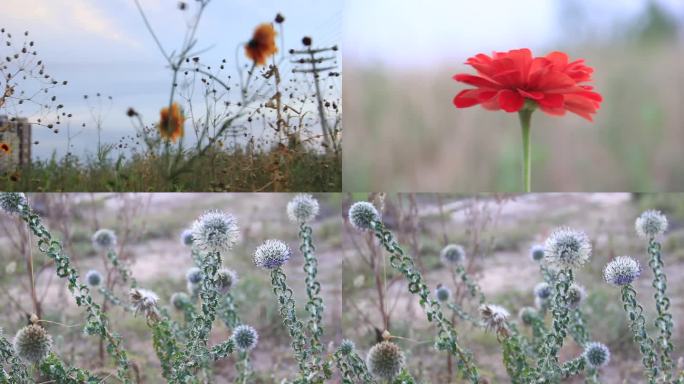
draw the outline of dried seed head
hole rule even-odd
[[[545,256],[544,260],[550,265],[562,269],[574,269],[583,266],[590,258],[592,248],[587,235],[583,232],[568,228],[558,228],[552,232],[545,244]]]
[[[287,214],[291,221],[297,223],[305,223],[309,222],[315,218],[319,211],[319,206],[318,201],[309,194],[297,194],[287,205]]]
[[[641,274],[641,268],[638,261],[628,256],[618,256],[608,263],[604,268],[603,275],[606,282],[616,286],[622,286],[630,284]]]
[[[483,323],[487,330],[494,330],[498,334],[504,336],[508,335],[507,321],[510,315],[506,309],[500,306],[491,304],[482,304],[479,308]]]
[[[256,330],[252,327],[248,325],[243,324],[236,327],[233,332],[232,338],[236,344],[237,348],[243,351],[247,351],[253,349],[256,345],[258,341],[258,334]]]
[[[20,329],[17,333],[14,339],[14,348],[18,356],[23,360],[29,363],[37,363],[43,360],[49,354],[52,344],[52,339],[44,328],[36,324],[32,324]]]
[[[448,287],[444,286],[440,284],[436,287],[435,294],[437,300],[441,302],[448,302],[451,296],[451,292]]]
[[[107,251],[115,247],[117,242],[117,238],[115,233],[109,229],[100,229],[94,233],[92,237],[92,241],[93,247],[99,251]]]
[[[183,310],[186,306],[191,305],[191,300],[189,295],[184,292],[177,292],[171,295],[170,301],[173,307],[177,310]]]
[[[218,211],[209,211],[200,216],[192,225],[191,229],[192,233],[193,245],[206,252],[224,252],[228,251],[237,243],[239,235],[239,231],[236,218],[232,215]]]
[[[666,216],[659,211],[655,210],[649,210],[642,213],[635,221],[635,228],[639,236],[646,239],[656,237],[661,235],[668,229],[668,222]]]
[[[405,363],[405,356],[397,345],[389,341],[384,341],[377,344],[370,349],[367,355],[366,362],[369,371],[375,378],[389,381],[396,377],[401,371]]]
[[[142,313],[150,320],[159,320],[159,315],[157,309],[157,303],[159,299],[157,295],[153,292],[145,289],[132,288],[129,292],[129,297],[135,310],[135,314]]]
[[[271,239],[266,241],[256,249],[253,258],[254,264],[258,267],[266,269],[274,269],[280,267],[291,258],[291,250],[285,243],[279,240]]]
[[[180,242],[182,245],[190,247],[193,243],[193,239],[192,232],[190,229],[184,229],[180,235]]]
[[[102,280],[102,275],[96,270],[89,270],[86,275],[86,280],[87,284],[93,287],[95,287],[99,286]]]
[[[442,249],[440,253],[440,259],[444,265],[449,266],[453,266],[459,264],[461,264],[465,261],[466,257],[465,249],[461,245],[453,244],[449,244]]]
[[[6,212],[10,214],[16,214],[20,212],[21,208],[27,204],[26,198],[25,194],[21,193],[9,192],[2,192],[0,195],[0,207]]]
[[[591,342],[586,344],[584,352],[584,357],[587,362],[590,366],[594,368],[598,368],[607,365],[610,360],[610,352],[607,346],[601,343],[597,342]]]
[[[544,246],[543,246],[539,244],[534,244],[530,249],[530,257],[533,261],[537,262],[541,261],[544,257]]]
[[[360,201],[353,204],[348,211],[349,221],[357,230],[366,230],[371,229],[371,223],[380,221],[380,216],[377,210],[373,204],[364,201]]]

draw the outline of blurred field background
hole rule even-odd
[[[619,255],[631,255],[640,261],[645,268],[635,286],[646,312],[649,331],[654,336],[655,304],[653,300],[652,274],[647,264],[646,243],[635,235],[634,220],[645,209],[661,208],[671,223],[663,241],[663,256],[675,323],[672,342],[675,346],[675,360],[684,356],[684,194],[639,195],[625,194],[534,194],[521,196],[412,194],[391,194],[385,198],[383,219],[397,236],[405,251],[413,257],[432,291],[440,282],[449,287],[455,295],[464,291],[460,285],[454,286],[450,272],[439,261],[439,252],[445,244],[456,243],[464,246],[467,254],[466,268],[487,296],[486,302],[504,306],[516,322],[519,309],[525,306],[534,306],[532,288],[542,280],[537,264],[529,258],[529,248],[534,244],[541,243],[556,226],[568,226],[584,230],[591,240],[594,250],[589,263],[576,274],[576,280],[587,289],[588,296],[581,308],[587,318],[588,329],[593,339],[606,344],[612,352],[611,362],[601,370],[601,383],[644,383],[638,346],[632,341],[620,299],[619,290],[602,281],[602,268],[612,258]],[[406,354],[408,369],[417,381],[423,383],[461,382],[449,379],[447,357],[433,348],[436,329],[427,323],[417,297],[409,294],[406,280],[390,267],[388,258],[367,235],[354,230],[347,223],[344,237],[343,310],[343,330],[364,354],[377,341],[385,325]],[[490,383],[509,383],[502,362],[501,348],[494,333],[486,333],[466,322],[456,322],[461,343],[473,352],[475,360]],[[581,349],[569,337],[561,351],[561,362],[581,354]],[[477,302],[466,300],[463,305],[471,315],[476,314]],[[357,194],[354,200],[366,199],[369,195]],[[518,325],[522,333],[527,334],[530,328]],[[577,377],[572,383],[584,382]]]
[[[378,1],[371,6],[360,0],[349,0],[345,9],[343,98],[346,148],[343,167],[344,189],[350,191],[388,190],[399,191],[521,191],[521,135],[517,114],[493,113],[478,107],[456,110],[451,99],[466,86],[450,79],[455,73],[474,73],[473,69],[462,64],[468,56],[529,46],[537,56],[556,50],[566,51],[572,58],[584,58],[595,70],[594,85],[605,98],[593,124],[571,114],[558,118],[536,112],[532,119],[532,188],[536,191],[679,191],[684,189],[684,152],[680,149],[684,139],[684,28],[684,0],[625,0],[606,2],[587,0],[513,1],[487,0],[475,2],[432,1],[428,4]]]
[[[252,262],[252,253],[259,244],[269,238],[283,239],[294,251],[293,257],[284,268],[298,304],[298,311],[303,315],[306,296],[304,284],[303,259],[298,249],[298,226],[288,221],[285,208],[292,194],[255,194],[29,194],[33,206],[42,213],[50,229],[64,242],[66,250],[82,276],[91,268],[104,272],[102,256],[94,251],[90,239],[95,229],[112,228],[118,235],[122,258],[132,263],[132,272],[142,288],[151,289],[159,295],[161,306],[166,307],[176,320],[182,321],[182,315],[172,309],[169,300],[172,293],[186,290],[185,272],[193,265],[189,248],[180,244],[179,236],[204,210],[219,209],[237,216],[242,238],[223,264],[239,273],[240,281],[232,290],[242,321],[255,327],[260,334],[259,343],[251,355],[251,362],[256,373],[253,383],[276,383],[285,378],[293,378],[298,368],[290,350],[290,338],[281,321],[268,272],[256,268]],[[101,365],[98,355],[98,338],[83,336],[82,326],[70,326],[84,323],[83,311],[76,308],[63,280],[57,278],[53,267],[34,248],[33,252],[37,294],[41,302],[42,318],[57,323],[46,323],[48,331],[53,337],[57,354],[66,361],[79,367],[98,370]],[[312,225],[319,264],[319,277],[326,308],[324,314],[324,344],[341,339],[341,235],[340,204],[338,195],[320,195],[321,213]],[[25,226],[19,225],[14,217],[3,214],[0,219],[0,305],[3,309],[0,315],[0,324],[10,338],[19,328],[26,324],[27,314],[32,312],[25,254],[31,251],[23,241]],[[110,307],[108,313],[115,331],[121,333],[130,358],[137,365],[143,383],[161,383],[159,362],[152,348],[151,332],[142,316],[135,317],[118,307]],[[235,357],[215,363],[216,383],[232,383],[235,377]],[[216,321],[210,339],[211,345],[225,340],[231,335],[222,322]],[[127,294],[119,287],[114,293],[127,301]],[[110,359],[105,354],[105,372],[109,369]],[[96,291],[93,296],[99,303],[103,297]]]

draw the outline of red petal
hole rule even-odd
[[[537,100],[544,98],[544,94],[543,92],[533,91],[526,91],[521,89],[517,89],[518,93],[521,95],[530,99]]]
[[[452,78],[455,80],[461,82],[478,87],[491,88],[497,89],[502,86],[499,84],[479,76],[476,76],[468,74],[457,74]]]
[[[545,94],[542,100],[538,100],[538,104],[545,107],[550,108],[562,108],[564,104],[564,96],[561,94]]]
[[[499,92],[498,95],[498,101],[502,109],[508,112],[515,112],[521,109],[525,103],[525,99],[520,95],[516,92],[511,91],[506,89]]]

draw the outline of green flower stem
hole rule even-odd
[[[506,323],[507,335],[500,336],[503,350],[503,362],[506,369],[513,384],[526,384],[529,378],[532,374],[532,370],[526,356],[525,349],[525,343],[523,338],[513,324]]]
[[[321,285],[317,280],[317,260],[314,253],[315,249],[312,239],[312,228],[304,223],[300,223],[299,237],[301,241],[300,249],[304,257],[305,261],[303,268],[306,275],[305,280],[308,300],[306,304],[306,310],[309,314],[309,319],[307,323],[307,327],[310,333],[309,345],[314,356],[316,364],[320,363],[320,354],[322,351],[322,347],[320,339],[323,335],[322,320],[322,315],[324,308],[323,300],[320,294]]]
[[[446,306],[450,309],[460,318],[473,324],[474,326],[479,327],[481,326],[480,320],[473,317],[469,314],[459,305],[455,303],[446,303]]]
[[[237,308],[235,304],[235,300],[230,292],[225,295],[225,297],[219,303],[217,313],[219,317],[225,324],[228,328],[232,329],[241,324],[239,316],[237,313]]]
[[[215,361],[225,358],[234,352],[235,348],[235,341],[231,338],[221,343],[216,345],[211,348],[210,353],[211,359]]]
[[[423,307],[429,322],[436,323],[438,330],[438,339],[436,344],[439,349],[447,351],[460,359],[460,367],[467,378],[474,384],[479,383],[479,371],[472,361],[472,354],[461,346],[458,342],[456,332],[443,313],[440,303],[431,297],[431,293],[421,274],[415,266],[413,259],[404,253],[391,231],[387,230],[382,222],[372,221],[371,227],[379,241],[390,255],[390,263],[393,268],[402,273],[408,281],[409,292],[419,297],[421,306]]]
[[[31,381],[26,367],[15,353],[12,345],[0,332],[0,383],[4,384],[6,383],[11,384],[28,383]],[[5,365],[9,370],[9,372],[5,371]]]
[[[153,347],[158,358],[161,364],[163,377],[173,383],[174,374],[180,376],[181,369],[175,370],[174,361],[185,360],[181,355],[179,347],[173,333],[173,325],[169,320],[167,316],[161,316],[158,321],[148,321],[148,324],[152,330],[152,337]]]
[[[569,321],[568,300],[568,291],[575,278],[571,269],[566,269],[560,271],[556,276],[553,299],[551,308],[553,319],[552,328],[546,337],[541,353],[539,364],[540,374],[544,377],[556,377],[560,372],[559,359],[558,355],[567,334],[567,329]]]
[[[114,360],[117,370],[117,377],[126,384],[132,383],[129,377],[129,363],[126,351],[122,346],[121,337],[109,329],[109,320],[94,300],[88,287],[79,280],[78,271],[72,267],[69,256],[64,254],[63,246],[60,241],[56,240],[43,224],[40,216],[27,205],[21,205],[19,214],[23,221],[27,223],[29,227],[38,239],[38,250],[54,261],[57,275],[68,280],[68,288],[79,307],[84,307],[87,313],[87,320],[85,328],[85,332],[90,335],[98,335],[107,341],[107,350]]]
[[[657,342],[660,353],[659,357],[664,376],[667,381],[672,380],[673,360],[671,356],[673,351],[673,345],[671,338],[674,325],[671,313],[669,312],[670,304],[670,300],[666,293],[667,285],[667,279],[664,270],[664,264],[662,259],[660,243],[655,240],[655,238],[651,238],[649,242],[648,252],[650,256],[649,265],[653,272],[654,276],[652,285],[655,289],[654,297],[656,302],[657,316],[655,324],[659,331]]]
[[[586,366],[586,360],[582,355],[576,358],[566,362],[562,364],[561,368],[561,377],[565,379],[569,378],[569,377],[577,375],[581,373],[585,370]]]
[[[206,355],[209,335],[213,322],[216,317],[216,309],[218,305],[217,281],[218,271],[221,265],[221,256],[219,252],[208,252],[202,259],[201,269],[203,273],[203,278],[201,282],[200,298],[202,299],[201,308],[201,312],[194,316],[191,323],[190,336],[190,343],[186,351],[189,356],[198,357]]]
[[[470,295],[474,298],[478,298],[480,304],[485,303],[485,297],[478,284],[473,280],[469,277],[463,265],[459,264],[456,268],[457,275],[466,286],[468,289]]]
[[[583,346],[588,342],[589,342],[590,336],[586,326],[586,322],[583,314],[580,309],[573,309],[570,314],[570,321],[571,321],[569,329],[570,334],[578,345]]]
[[[636,298],[636,292],[630,284],[622,286],[621,295],[624,309],[628,316],[630,323],[630,328],[632,332],[634,340],[639,346],[642,357],[642,363],[645,368],[649,384],[654,384],[658,375],[657,358],[655,351],[653,339],[648,336],[645,326],[645,318],[643,314],[643,308],[638,302]]]
[[[345,356],[339,349],[333,354],[333,359],[337,367],[341,374],[343,384],[354,384],[358,383],[369,384],[376,383],[368,371],[364,361],[355,350]]]
[[[285,325],[292,339],[291,345],[299,365],[300,373],[303,377],[308,377],[310,373],[306,363],[309,357],[309,353],[306,347],[306,339],[303,330],[303,326],[302,322],[298,320],[295,307],[295,301],[293,297],[293,292],[286,283],[286,275],[279,266],[271,270],[271,278],[273,289],[280,307],[279,311]]]
[[[519,116],[522,132],[523,156],[523,170],[524,192],[531,192],[531,143],[530,139],[531,117],[534,110],[526,105],[525,107],[519,111]]]
[[[102,383],[103,379],[97,377],[85,370],[66,366],[54,353],[50,353],[39,365],[39,369],[43,376],[51,382],[63,384],[95,384]]]
[[[111,249],[107,253],[107,258],[112,264],[116,269],[121,277],[123,282],[127,284],[130,282],[130,288],[137,288],[137,283],[136,279],[132,277],[132,273],[129,267],[125,264],[121,262],[115,250]]]
[[[240,351],[239,354],[239,360],[236,364],[236,368],[238,372],[238,377],[235,383],[243,384],[247,384],[249,379],[252,375],[252,372],[249,357],[249,353],[244,351]]]

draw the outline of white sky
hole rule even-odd
[[[460,61],[475,53],[524,47],[543,48],[560,43],[570,44],[578,39],[559,26],[559,17],[563,12],[560,5],[567,0],[346,0],[342,47],[345,61],[360,64],[380,63],[389,67],[409,68],[434,66],[446,62]],[[607,35],[616,24],[627,22],[642,10],[649,0],[572,0],[583,4],[589,22],[594,32]],[[656,0],[681,20],[684,15],[684,0]]]
[[[134,130],[125,114],[128,107],[133,106],[150,121],[157,117],[159,106],[167,102],[170,83],[170,72],[165,68],[163,59],[146,30],[132,0],[2,0],[2,25],[18,37],[25,30],[29,30],[49,73],[59,80],[69,80],[69,85],[60,89],[58,96],[68,111],[74,113],[74,129],[79,128],[81,120],[90,123],[88,111],[82,99],[83,94],[93,95],[98,92],[114,97],[113,105],[105,117],[104,141],[114,142],[124,134],[132,134]],[[286,18],[285,28],[286,48],[301,46],[301,36],[312,35],[316,46],[325,46],[339,43],[341,38],[342,16],[342,0],[214,0],[209,6],[200,27],[198,37],[201,48],[211,47],[210,51],[201,55],[205,63],[217,64],[225,57],[233,67],[236,47],[249,39],[254,28],[259,23],[272,21],[277,12],[282,12]],[[141,0],[151,22],[168,52],[178,47],[185,31],[186,17],[192,13],[177,10],[178,0]],[[34,153],[44,159],[56,148],[62,156],[66,142],[66,134],[56,135],[39,128],[34,130],[34,135],[41,143],[34,148]],[[75,153],[82,154],[85,148],[93,152],[96,135],[93,127],[85,130],[75,141]],[[186,0],[191,6],[195,0]]]

